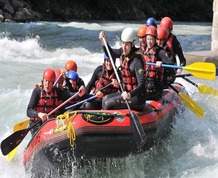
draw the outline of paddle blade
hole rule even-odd
[[[202,119],[204,114],[204,110],[195,102],[186,94],[182,93],[179,92],[178,94],[182,100],[185,105],[192,111],[201,119]]]
[[[141,149],[143,147],[147,140],[147,138],[144,131],[142,126],[138,117],[135,113],[131,112],[130,114],[131,114],[130,120],[132,132],[133,132],[133,136],[137,146],[137,149]]]
[[[198,87],[199,92],[203,94],[210,94],[216,96],[218,96],[218,90],[215,89],[207,85],[199,84]]]
[[[9,162],[10,161],[11,161],[15,155],[18,149],[18,147],[17,147],[11,151],[8,155]]]
[[[26,119],[28,120],[25,120],[14,125],[13,131],[16,132],[16,131],[26,129],[27,126],[29,125],[30,119]]]
[[[182,67],[182,69],[189,71],[193,76],[204,79],[210,80],[214,80],[216,76],[216,67],[213,63],[201,62],[198,62],[194,63],[188,66]]]
[[[21,130],[26,129],[26,128],[28,125],[30,121],[30,119],[27,119],[27,120],[20,122],[14,125],[13,131],[15,132]],[[11,161],[15,155],[18,149],[18,147],[17,147],[11,151],[8,155],[9,162],[10,161]]]
[[[8,154],[20,144],[29,131],[29,129],[25,129],[23,130],[17,131],[12,134],[1,142],[1,150],[3,155],[7,155]]]

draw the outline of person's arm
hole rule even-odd
[[[28,105],[27,110],[27,116],[31,118],[37,118],[38,116],[38,111],[36,111],[34,110],[38,103],[40,98],[40,90],[37,86],[33,91]]]
[[[186,64],[186,60],[183,54],[183,51],[181,46],[180,43],[175,35],[173,37],[173,44],[172,42],[173,46],[173,50],[176,56],[177,54],[178,56],[180,61],[180,65],[183,66],[187,65]]]
[[[111,56],[113,59],[120,58],[120,56],[121,56],[123,52],[122,48],[117,49],[111,48],[109,44],[108,43],[108,48],[110,52]],[[103,46],[104,53],[108,56],[110,56],[108,54],[105,46]]]
[[[95,83],[100,77],[102,73],[102,65],[101,65],[97,67],[94,72],[92,76],[90,81],[89,82],[86,87],[86,92],[88,95],[91,91],[94,86],[95,88]]]
[[[122,54],[123,53],[122,48],[118,49],[112,49],[108,43],[106,39],[106,35],[104,31],[101,31],[99,34],[99,38],[101,41],[103,49],[105,54],[109,57],[109,55],[107,51],[104,43],[106,42],[112,58],[114,59],[119,58]]]
[[[156,61],[161,61],[165,64],[173,65],[174,64],[173,61],[170,60],[167,56],[166,52],[164,50],[160,49],[158,53],[158,60]]]

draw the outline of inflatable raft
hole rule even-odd
[[[68,111],[54,119],[46,122],[42,126],[31,139],[24,152],[23,162],[27,171],[31,171],[32,174],[36,173],[63,169],[69,162],[87,159],[88,160],[92,159],[111,158],[123,157],[143,151],[149,148],[159,139],[167,135],[172,128],[172,124],[175,118],[176,114],[180,109],[184,108],[180,98],[174,90],[170,89],[165,89],[159,101],[146,101],[146,103],[143,111],[139,112],[132,110],[138,117],[145,133],[147,138],[146,142],[140,150],[138,149],[133,136],[130,119],[130,113],[128,109],[118,110],[88,110]],[[179,84],[172,84],[179,92],[186,92],[183,86]]]

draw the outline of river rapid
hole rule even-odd
[[[0,64],[1,68],[0,73],[0,121],[1,125],[0,134],[0,142],[12,133],[14,124],[27,119],[26,110],[32,90],[35,84],[41,81],[43,70],[48,67],[56,69],[63,68],[68,59],[72,59],[77,62],[79,75],[87,84],[95,68],[103,62],[103,52],[98,36],[100,31],[105,30],[108,41],[112,47],[120,47],[120,35],[123,29],[129,26],[136,30],[145,22],[118,22],[99,21],[95,22],[82,22],[60,23],[52,22],[24,23],[0,23]],[[202,178],[217,177],[218,173],[218,116],[217,112],[218,106],[218,98],[211,95],[203,95],[192,85],[181,79],[177,79],[185,86],[191,97],[195,101],[205,110],[205,114],[202,120],[198,119],[187,107],[183,113],[178,114],[171,134],[149,150],[138,155],[131,155],[125,158],[119,159],[108,159],[103,164],[99,163],[95,163],[82,169],[73,169],[72,175],[66,175],[66,177],[126,177],[131,178],[135,177],[164,178]],[[210,23],[187,23],[175,22],[173,31],[177,36],[182,46],[184,52],[195,51],[210,50],[211,36],[211,30],[212,28]],[[30,134],[25,137],[20,145],[17,153],[12,161],[8,161],[7,157],[0,154],[0,178],[11,178],[30,177],[30,175],[26,174],[22,162],[22,153],[30,138]],[[212,87],[218,89],[218,79],[211,81],[189,77],[196,83],[201,83]]]

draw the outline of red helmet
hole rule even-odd
[[[164,17],[160,22],[160,27],[163,27],[171,29],[169,30],[172,31],[173,27],[173,23],[171,19],[172,18],[166,17]]]
[[[141,26],[140,26],[138,30],[137,36],[140,37],[144,37],[146,34],[147,26],[145,25]]]
[[[59,78],[59,82],[63,82],[64,80],[64,79],[63,75],[61,75],[62,73],[60,69],[56,69],[58,70],[55,70],[55,78],[56,76],[55,81],[56,81],[60,75],[62,76]]]
[[[43,75],[43,79],[46,79],[44,80],[55,82],[55,71],[53,69],[49,68],[47,68],[46,70],[45,68]]]
[[[148,27],[146,31],[146,35],[151,35],[155,37],[157,37],[157,29],[153,26],[148,26]]]
[[[65,63],[65,68],[67,71],[72,70],[76,72],[77,72],[77,66],[76,62],[75,62],[72,60],[68,60],[66,64]]]
[[[157,28],[157,39],[167,39],[169,35],[169,34],[168,30],[164,27],[161,27]]]

